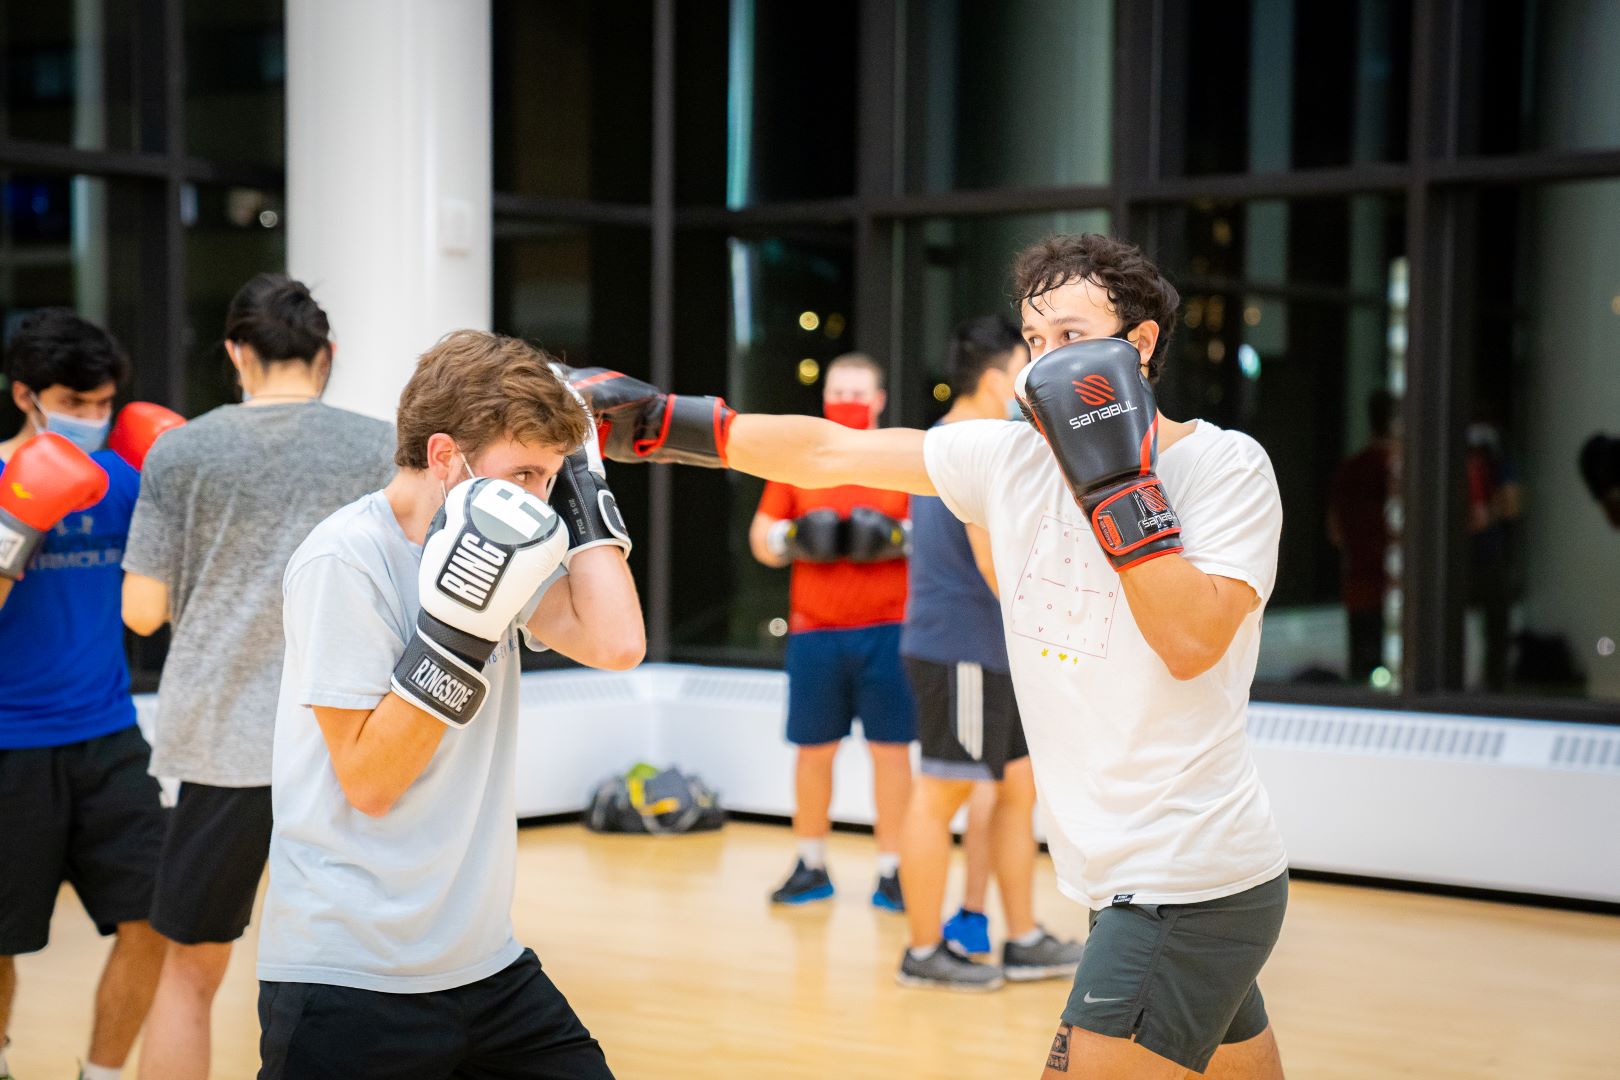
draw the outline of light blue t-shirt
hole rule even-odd
[[[514,796],[520,669],[516,628],[509,631],[484,670],[491,689],[480,714],[464,729],[447,731],[429,765],[384,817],[371,818],[347,804],[311,705],[370,710],[389,692],[391,673],[414,627],[419,609],[417,583],[422,547],[408,541],[383,493],[374,492],[344,507],[317,525],[292,556],[284,577],[285,661],[274,731],[272,766],[273,831],[257,968],[261,980],[330,984],[384,992],[425,993],[466,985],[497,973],[522,953],[510,923],[517,835]]]

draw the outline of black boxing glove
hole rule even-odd
[[[787,556],[796,561],[823,563],[836,561],[843,556],[842,543],[843,523],[836,511],[829,509],[817,509],[798,518],[781,520],[774,523],[767,537],[767,547],[778,557]]]
[[[1157,458],[1157,412],[1152,390],[1142,374],[1140,352],[1128,342],[1114,337],[1076,342],[1051,351],[1025,367],[1017,377],[1014,389],[1021,406],[1050,446],[1071,491],[1113,566],[1120,571],[1182,548],[1180,523],[1155,473]]]
[[[571,560],[579,551],[610,544],[619,547],[628,559],[632,544],[614,496],[608,486],[597,440],[588,434],[585,443],[565,459],[548,500],[551,507],[568,527],[569,547],[563,559],[564,567],[571,567]]]
[[[853,508],[844,526],[845,532],[843,551],[852,562],[869,563],[904,558],[910,554],[910,521],[899,521],[871,507],[858,506]]]
[[[726,468],[726,447],[730,423],[736,414],[721,398],[668,395],[647,382],[601,367],[575,368],[562,364],[552,366],[588,403],[597,423],[602,456],[618,462],[652,461]]]

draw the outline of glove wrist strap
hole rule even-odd
[[[1096,538],[1117,571],[1182,548],[1179,517],[1170,505],[1157,475],[1148,473],[1087,493],[1081,503]]]
[[[466,634],[422,612],[417,629],[391,676],[391,688],[402,698],[452,727],[462,728],[477,715],[488,695],[489,686],[481,671],[483,661],[459,654],[455,646],[465,645],[482,650],[485,661],[495,643]]]
[[[33,554],[43,540],[44,532],[27,524],[0,507],[0,577],[17,579],[22,576]]]

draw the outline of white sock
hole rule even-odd
[[[9,1069],[6,1060],[6,1051],[10,1045],[10,1039],[0,1040],[0,1075],[5,1075],[9,1073]]]
[[[824,869],[826,864],[826,839],[823,837],[811,839],[801,838],[797,841],[798,856],[807,868],[814,870],[819,869]]]
[[[107,1066],[90,1063],[84,1063],[81,1068],[81,1074],[82,1080],[121,1080],[122,1067]]]
[[[1023,935],[1009,939],[1013,943],[1025,947],[1034,945],[1041,941],[1045,934],[1044,929],[1038,924],[1035,928]]]
[[[884,852],[879,852],[877,856],[877,869],[879,877],[888,877],[897,873],[900,857],[898,853]]]
[[[940,947],[937,942],[935,945],[923,948],[909,947],[908,952],[912,958],[919,961],[925,959]]]

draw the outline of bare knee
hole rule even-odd
[[[941,820],[948,823],[971,794],[972,782],[948,780],[924,775],[914,790],[913,804],[923,810],[930,819]]]
[[[820,767],[830,768],[838,750],[840,743],[836,741],[825,743],[799,746],[797,760],[801,766]]]
[[[1032,770],[1027,757],[1007,764],[1002,780],[997,785],[996,810],[1020,810],[1026,808],[1032,810],[1037,799]]]
[[[210,996],[214,994],[223,980],[230,958],[231,944],[207,943],[191,945],[170,942],[165,956],[162,976],[164,981],[176,984],[190,991]]]
[[[116,928],[116,943],[118,948],[129,951],[162,955],[168,944],[168,940],[152,928],[149,922],[142,920],[119,923]]]

